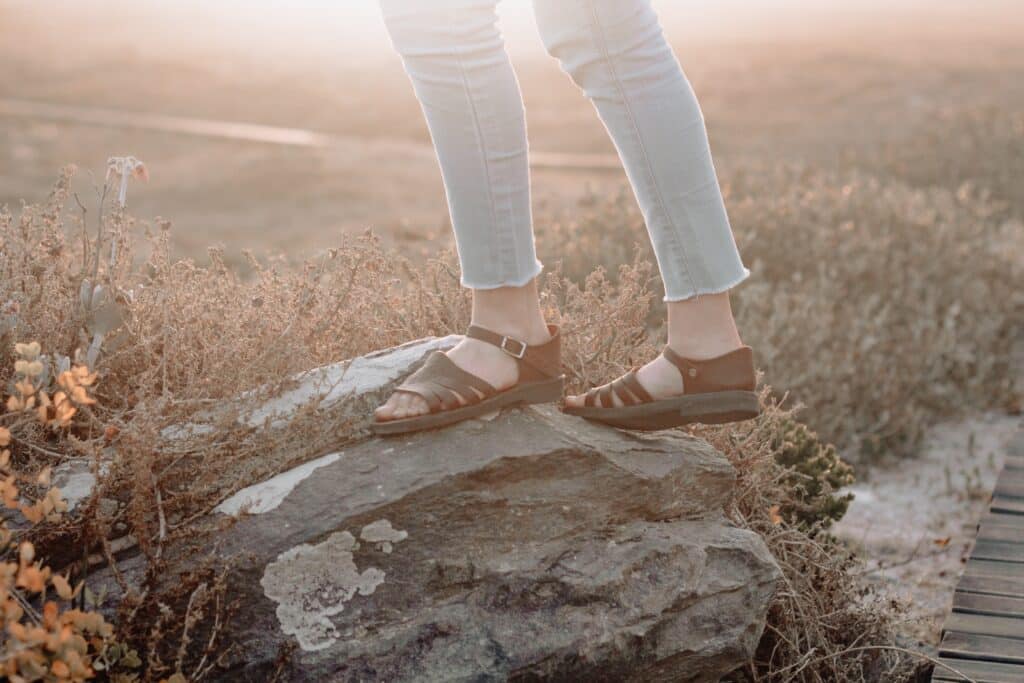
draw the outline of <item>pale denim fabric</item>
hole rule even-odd
[[[685,300],[696,295],[726,291],[749,276],[736,247],[712,161],[703,116],[692,89],[663,33],[649,0],[534,0],[536,18],[544,45],[595,106],[618,151],[644,217],[665,286],[665,301]],[[478,289],[525,285],[543,268],[536,255],[532,226],[526,125],[520,89],[497,25],[496,0],[380,0],[386,24],[422,105],[441,168],[462,271],[462,286]]]

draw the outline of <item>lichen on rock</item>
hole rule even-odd
[[[403,530],[397,530],[393,528],[390,521],[386,519],[381,519],[364,526],[360,534],[360,539],[369,543],[376,543],[378,548],[383,552],[387,554],[391,553],[393,548],[393,544],[402,541],[408,537],[408,533]]]
[[[385,572],[372,566],[360,573],[355,564],[352,552],[358,548],[358,544],[351,532],[343,531],[332,535],[323,543],[316,545],[302,544],[283,553],[266,567],[261,582],[266,596],[278,603],[276,613],[284,633],[295,636],[301,648],[308,651],[320,650],[331,646],[338,638],[337,630],[329,618],[343,611],[345,604],[357,594],[371,595],[385,579]]]

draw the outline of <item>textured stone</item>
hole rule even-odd
[[[615,430],[566,415],[549,405],[507,411],[440,430],[405,436],[368,439],[237,493],[218,509],[239,519],[218,535],[216,545],[224,555],[243,559],[231,583],[241,609],[228,625],[238,648],[219,680],[268,680],[277,669],[282,648],[296,642],[280,680],[309,681],[497,681],[501,680],[656,681],[712,681],[749,660],[759,638],[779,571],[759,536],[730,526],[721,511],[731,494],[735,473],[724,457],[707,444],[678,431],[648,435]],[[413,368],[406,366],[385,372],[392,384]],[[362,379],[383,395],[389,385]],[[374,363],[387,367],[388,354],[375,354]]]
[[[92,465],[88,459],[82,458],[73,458],[57,466],[54,470],[52,476],[53,485],[61,491],[64,499],[68,506],[68,510],[72,512],[85,500],[91,496],[96,483],[96,478],[92,471]]]

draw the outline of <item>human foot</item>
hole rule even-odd
[[[755,390],[756,379],[751,348],[743,345],[731,351],[705,360],[686,359],[667,346],[659,358],[645,366],[653,393],[639,381],[640,370],[634,369],[610,383],[592,389],[582,396],[570,397],[563,410],[570,414],[625,429],[648,430],[666,429],[693,423],[716,424],[751,419],[760,413],[759,401]],[[665,380],[667,373],[658,367],[662,361],[672,366],[671,372],[678,378],[673,382]]]
[[[459,368],[483,380],[500,392],[515,385],[519,379],[519,365],[515,357],[508,352],[490,343],[477,339],[465,337],[454,347],[445,353]],[[377,421],[395,420],[428,414],[431,410],[422,396],[406,391],[396,391],[373,413]],[[552,336],[546,328],[525,330],[514,325],[506,325],[496,331],[515,340],[521,340],[530,346],[541,345],[550,340]],[[460,405],[466,405],[471,396],[465,396],[456,392]],[[478,396],[482,398],[482,392],[474,388],[468,388]],[[518,350],[513,341],[507,345],[513,351]]]
[[[662,429],[695,422],[718,423],[752,418],[759,413],[758,397],[754,392],[756,380],[751,349],[741,341],[732,315],[728,292],[668,303],[668,344],[661,355],[640,368],[634,368],[614,381],[590,390],[585,394],[566,397],[564,410],[572,414],[624,428],[637,429]]]
[[[725,292],[701,296],[682,301],[675,301],[667,303],[668,321],[668,347],[676,356],[694,361],[704,361],[720,357],[743,347],[732,313],[729,295]],[[634,368],[636,381],[640,383],[640,388],[632,393],[645,393],[649,396],[637,396],[646,400],[666,399],[682,395],[684,391],[684,379],[676,365],[663,354],[639,368]],[[568,396],[565,402],[566,407],[584,407],[585,395]],[[616,408],[625,404],[617,393],[611,393]]]
[[[636,396],[645,400],[660,400],[684,395],[684,378],[680,371],[663,353],[641,367],[634,368],[636,380],[649,397]],[[565,403],[566,407],[584,407],[586,394],[566,396]],[[736,343],[729,345],[711,357],[723,355],[741,348],[743,344],[737,339]],[[626,404],[617,392],[612,391],[610,395],[612,399],[612,407],[619,407]],[[678,355],[696,360],[707,360],[709,357],[701,358],[693,358],[691,354],[684,355],[676,350]],[[635,395],[639,392],[631,391]],[[608,385],[602,385],[599,389]]]
[[[536,343],[532,343],[474,324],[466,331],[466,337],[491,346],[515,365],[514,373],[508,373],[502,360],[489,353],[481,353],[470,344],[464,346],[462,352],[482,368],[481,373],[492,377],[502,372],[505,378],[515,376],[512,382],[494,380],[497,386],[456,364],[449,354],[433,351],[423,365],[404,380],[396,389],[396,396],[409,395],[424,402],[426,408],[418,408],[412,400],[399,416],[376,419],[371,426],[372,431],[382,436],[407,433],[442,427],[497,411],[503,408],[553,402],[563,397],[564,377],[561,371],[560,353],[561,339],[557,326],[547,326],[546,340],[540,341],[541,335],[519,335]]]

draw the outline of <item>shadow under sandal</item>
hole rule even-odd
[[[371,429],[378,434],[399,434],[441,427],[496,411],[504,407],[553,402],[562,399],[564,376],[561,372],[560,350],[561,340],[558,326],[548,324],[551,339],[540,345],[530,346],[519,340],[473,325],[468,328],[465,336],[489,343],[516,359],[519,372],[517,383],[507,389],[499,391],[483,379],[462,369],[443,352],[433,351],[422,367],[408,377],[395,391],[411,393],[421,397],[428,405],[429,413],[405,418],[386,420],[373,420]]]
[[[744,346],[718,357],[700,361],[684,358],[666,346],[662,354],[679,370],[683,378],[684,394],[664,399],[654,399],[637,380],[635,368],[612,382],[589,390],[585,395],[583,407],[564,406],[564,412],[624,429],[643,430],[665,429],[693,423],[716,424],[752,419],[760,413],[759,401],[755,391],[756,380],[751,347]],[[624,405],[616,407],[613,402],[613,391]]]

